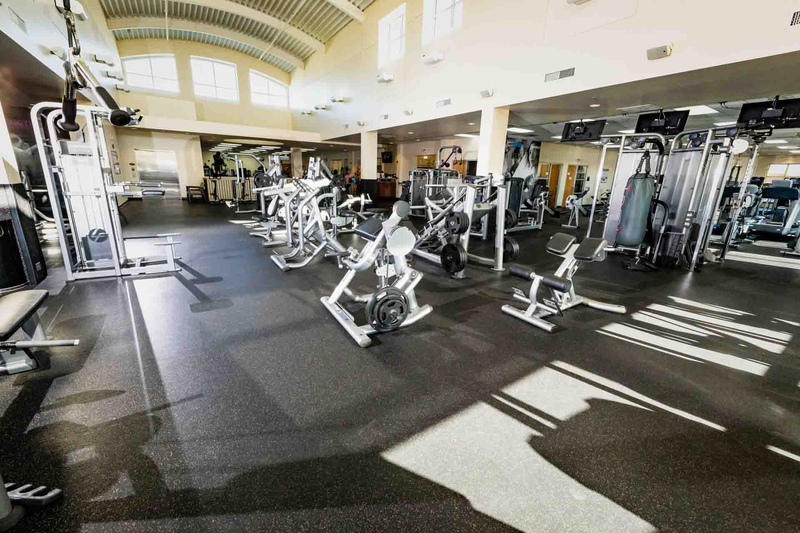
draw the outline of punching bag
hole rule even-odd
[[[655,186],[656,178],[650,174],[650,156],[649,151],[645,151],[635,174],[628,179],[624,193],[619,224],[617,230],[616,245],[632,247],[638,247],[643,241],[646,235],[648,219],[651,203],[655,193]],[[644,164],[645,171],[641,172]]]

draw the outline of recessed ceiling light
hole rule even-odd
[[[691,106],[676,108],[677,111],[684,111],[688,109],[690,116],[705,115],[712,114],[716,114],[719,112],[707,106],[703,105],[697,106]]]
[[[523,128],[515,127],[510,127],[507,129],[509,132],[518,133],[533,133],[533,130]]]
[[[635,132],[635,130],[619,130],[618,133],[623,134],[634,134]]]
[[[469,122],[468,125],[473,126],[476,124],[473,122]]]
[[[455,134],[454,136],[458,137],[473,138],[478,137],[477,135],[471,134]]]
[[[556,139],[561,139],[561,136],[554,136],[551,138]]]
[[[720,127],[733,126],[737,124],[737,122],[735,121],[730,121],[728,122],[724,122],[714,123],[715,125]]]
[[[794,150],[789,153],[796,154],[800,154],[800,150]]]
[[[413,131],[409,131],[408,134],[411,135],[413,134]]]
[[[766,145],[767,144],[787,144],[787,142],[786,140],[776,139],[771,139],[773,140],[768,140],[764,141]]]
[[[784,150],[789,150],[798,149],[798,146],[780,146],[777,148]]]
[[[330,147],[334,147],[334,145],[329,145]]]
[[[592,119],[581,119],[577,120],[569,121],[571,123],[581,123],[579,122],[589,123],[595,121]]]
[[[597,103],[590,104],[589,108],[599,108],[600,106],[600,104],[598,103]]]
[[[603,143],[600,141],[592,141],[591,144],[596,145],[600,145]]]

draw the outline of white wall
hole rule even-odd
[[[50,53],[50,49],[57,47],[68,49],[65,22],[51,0],[7,0],[2,3],[2,16],[0,16],[0,30],[11,38],[51,71],[64,78],[63,61],[56,56]],[[121,71],[116,42],[111,31],[107,28],[103,12],[98,0],[80,0],[89,17],[85,22],[77,21],[76,26],[82,49],[82,55],[94,75],[111,94],[116,97],[116,80],[106,77],[103,73],[108,70]],[[91,61],[88,56],[95,54],[110,57],[115,63],[113,67]],[[13,22],[10,13],[11,9],[23,20],[25,27],[24,31]]]
[[[175,151],[177,162],[181,196],[186,197],[186,186],[203,186],[203,163],[200,140],[199,136],[149,131],[126,128],[116,128],[117,135],[120,151],[120,164],[122,168],[122,174],[115,177],[120,181],[129,181],[139,178],[131,175],[130,163],[136,163],[135,154],[135,149]]]
[[[578,7],[561,0],[471,0],[464,2],[462,28],[423,47],[421,43],[423,0],[407,0],[406,55],[383,70],[394,75],[396,80],[387,84],[376,84],[378,20],[402,3],[398,0],[376,0],[366,11],[364,24],[351,23],[327,43],[327,54],[314,53],[303,70],[292,72],[291,94],[295,128],[321,132],[325,139],[411,123],[564,94],[796,51],[800,27],[789,28],[792,13],[798,9],[796,0],[771,0],[768,8],[758,12],[759,26],[771,28],[769,32],[753,31],[752,18],[741,14],[754,12],[752,0],[678,0],[666,6],[661,0],[594,0]],[[331,110],[307,116],[298,115],[301,110],[329,100],[333,96],[346,97],[348,102],[332,104]],[[646,49],[673,42],[674,51],[671,57],[653,62],[646,59]],[[550,83],[543,82],[546,73],[575,67],[576,76]],[[436,65],[422,66],[421,53],[440,51],[446,58]],[[482,100],[479,91],[494,87],[494,97]],[[436,101],[450,97],[453,105],[437,109]],[[410,118],[402,113],[409,108],[415,109]],[[722,35],[737,35],[734,42]],[[362,128],[356,124],[359,119],[367,122]],[[378,118],[388,113],[388,121]]]
[[[292,130],[292,113],[285,108],[258,106],[251,103],[249,74],[251,68],[288,85],[289,77],[287,73],[251,56],[216,46],[186,41],[157,39],[121,40],[118,45],[120,57],[160,53],[175,55],[181,93],[176,94],[130,87],[131,93],[120,93],[120,101],[124,105],[142,109],[143,115],[182,118],[194,120],[228,123]],[[194,96],[190,59],[191,54],[230,62],[236,64],[239,90],[239,102],[232,102]]]

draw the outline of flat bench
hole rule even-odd
[[[48,340],[39,320],[38,310],[47,298],[49,293],[45,290],[28,290],[12,293],[0,298],[0,375],[14,374],[29,371],[38,367],[38,363],[33,358],[29,348],[59,346],[75,346],[79,344],[79,340]],[[27,340],[11,341],[7,340],[21,330]]]

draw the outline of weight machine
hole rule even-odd
[[[398,224],[410,214],[410,205],[405,202],[399,201],[394,204],[391,215],[385,222],[375,217],[362,222],[354,232],[369,242],[361,251],[351,248],[337,256],[349,270],[331,295],[322,297],[321,302],[362,349],[372,343],[370,335],[393,331],[413,324],[428,315],[432,310],[431,305],[419,306],[414,290],[424,275],[409,267],[407,261],[415,242],[414,234],[407,228]],[[349,286],[356,274],[372,268],[379,279],[378,289],[375,293],[359,295],[353,292]],[[366,303],[367,324],[360,326],[356,324],[354,316],[341,305],[340,300],[344,295],[357,302]]]

